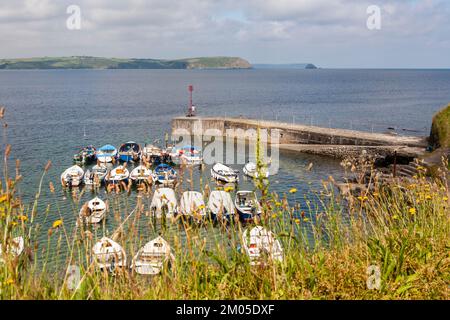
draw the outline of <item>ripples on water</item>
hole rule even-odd
[[[52,166],[45,180],[40,202],[41,210],[50,205],[46,227],[58,217],[56,213],[58,208],[67,224],[73,222],[81,204],[93,197],[89,192],[83,193],[79,203],[74,203],[71,196],[61,190],[58,177],[64,169],[71,165],[72,157],[79,147],[89,144],[99,147],[107,143],[117,146],[131,139],[142,144],[158,138],[162,140],[165,132],[169,131],[171,118],[184,113],[187,102],[187,84],[194,84],[194,99],[200,115],[240,116],[325,126],[383,132],[392,126],[400,133],[423,135],[428,133],[432,114],[450,101],[450,71],[442,70],[55,70],[51,71],[0,71],[0,104],[7,106],[6,119],[9,125],[7,141],[13,146],[12,157],[21,159],[21,172],[24,177],[19,189],[25,203],[31,204],[42,172],[47,160],[52,160]],[[280,169],[277,175],[270,178],[270,190],[282,193],[294,187],[298,189],[297,194],[287,194],[291,203],[298,202],[305,208],[304,197],[321,188],[321,181],[331,175],[338,177],[342,174],[338,161],[317,156],[282,153],[280,157]],[[128,203],[128,213],[133,209],[136,193],[132,192],[130,196],[120,195],[122,203]],[[240,189],[253,188],[252,184],[241,177]],[[56,186],[56,194],[50,194],[47,186],[51,180]],[[204,170],[204,182],[209,178],[209,167]],[[304,170],[310,162],[314,163],[312,171]],[[112,198],[101,189],[100,194],[103,198]],[[86,127],[87,140],[82,139]],[[199,180],[197,171],[195,181]]]

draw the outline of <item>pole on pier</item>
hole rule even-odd
[[[187,117],[191,117],[195,116],[195,107],[193,105],[193,97],[192,99],[193,93],[193,85],[189,85],[188,87],[189,95],[189,102],[188,111],[186,115]]]
[[[394,156],[393,171],[393,177],[396,178],[397,168],[397,151],[394,151]]]

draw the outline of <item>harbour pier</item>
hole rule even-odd
[[[308,153],[329,156],[336,158],[343,158],[349,155],[357,155],[363,152],[384,157],[393,156],[404,157],[410,159],[423,155],[428,144],[427,137],[408,136],[385,133],[376,133],[344,129],[328,128],[288,123],[241,118],[219,117],[177,117],[172,119],[172,134],[181,131],[196,135],[200,129],[204,132],[211,129],[226,137],[228,129],[235,130],[262,129],[266,128],[269,138],[275,129],[279,138],[277,143],[280,150]],[[269,143],[274,143],[269,139]],[[246,138],[253,139],[251,136]]]

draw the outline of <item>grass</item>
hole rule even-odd
[[[47,211],[40,211],[37,205],[27,212],[17,193],[21,173],[17,170],[14,178],[8,176],[7,160],[10,156],[10,148],[6,146],[4,171],[0,189],[0,235],[3,249],[11,244],[11,239],[19,235],[25,237],[25,252],[18,257],[3,253],[4,262],[0,266],[0,299],[442,299],[449,300],[450,262],[449,252],[450,242],[449,189],[446,179],[447,169],[443,168],[441,178],[430,180],[422,175],[411,181],[397,181],[390,183],[375,183],[371,192],[344,198],[334,192],[332,177],[323,183],[323,189],[307,207],[289,206],[285,197],[268,191],[263,200],[263,215],[258,223],[273,231],[282,242],[285,257],[282,263],[269,263],[259,267],[250,266],[248,257],[237,250],[245,227],[236,221],[225,227],[208,222],[202,228],[179,220],[167,222],[167,226],[161,226],[161,222],[145,218],[146,206],[138,206],[135,212],[113,237],[124,247],[129,260],[152,235],[159,233],[171,244],[176,259],[172,268],[165,268],[161,275],[151,277],[139,276],[128,270],[118,271],[114,276],[96,269],[90,258],[91,249],[99,234],[91,229],[75,228],[66,224],[62,218],[54,217],[49,229],[42,229],[42,218],[50,219]],[[80,267],[81,282],[75,290],[69,288],[70,278],[66,271],[69,264]],[[374,275],[367,272],[370,266],[380,271],[380,286],[369,290],[368,283],[373,284]],[[124,205],[112,202],[112,212],[123,210]],[[47,234],[47,244],[37,240],[42,233]],[[117,213],[111,219],[123,221]],[[50,210],[58,210],[54,204]]]
[[[436,148],[450,148],[450,104],[444,108],[436,114],[433,118],[431,133],[431,144]]]

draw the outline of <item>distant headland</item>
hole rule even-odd
[[[315,65],[310,63],[286,64],[256,64],[252,65],[249,61],[239,57],[228,57],[224,56],[208,57],[202,57],[179,59],[170,60],[164,59],[106,58],[102,57],[82,56],[71,56],[69,57],[41,57],[29,58],[7,59],[0,59],[0,70],[24,70],[47,69],[253,69],[318,69]]]
[[[73,56],[69,57],[46,57],[34,58],[12,59],[0,59],[0,69],[8,69],[17,70],[26,69],[30,70],[35,69],[249,69],[253,67],[247,60],[237,57],[226,57],[222,56],[216,57],[202,57],[172,60],[158,59],[135,59],[109,58],[85,56]]]

